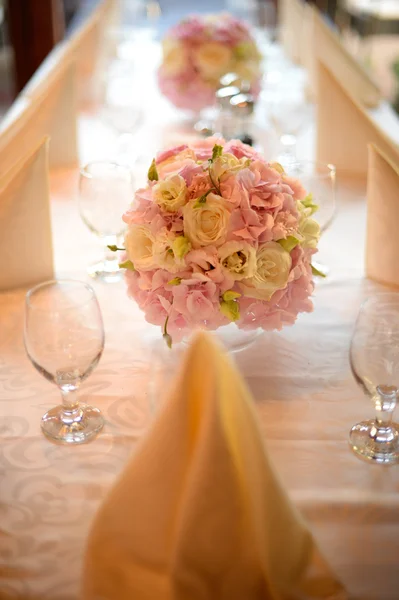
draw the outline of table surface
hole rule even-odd
[[[352,378],[348,361],[348,349],[354,322],[361,301],[380,286],[364,279],[363,269],[366,210],[364,190],[354,183],[338,183],[339,210],[335,221],[320,243],[320,258],[332,268],[329,279],[316,285],[313,313],[300,316],[296,325],[281,332],[263,334],[250,349],[236,355],[237,364],[250,386],[268,450],[291,496],[308,521],[317,542],[352,597],[377,600],[397,600],[399,596],[399,468],[375,466],[358,460],[348,448],[348,432],[353,423],[373,415],[373,410]],[[25,289],[0,294],[0,597],[36,600],[70,600],[77,598],[85,541],[93,515],[153,419],[149,398],[151,344],[158,331],[146,323],[138,308],[127,298],[123,282],[111,285],[93,281],[103,313],[106,335],[105,352],[98,367],[81,388],[80,398],[102,409],[106,420],[104,431],[91,444],[74,447],[56,446],[42,437],[39,424],[43,413],[58,402],[58,392],[30,364],[24,350],[22,334]],[[76,198],[78,170],[54,171],[51,175],[52,218],[57,276],[86,280],[85,266],[100,250],[79,217]],[[188,124],[160,98],[154,89],[148,94],[147,121],[138,137],[144,164],[155,148],[181,139]],[[107,144],[106,133],[94,118],[81,116],[79,123],[82,162],[101,157]],[[300,150],[303,155],[312,155],[311,130],[304,136]],[[152,75],[146,71],[141,78],[143,89],[151,90]],[[147,55],[158,53],[156,45],[149,45]]]

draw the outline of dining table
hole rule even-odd
[[[59,403],[59,391],[31,365],[24,348],[23,333],[26,288],[0,292],[0,599],[71,600],[78,598],[87,539],[95,513],[157,416],[157,391],[151,387],[155,343],[163,344],[161,330],[145,321],[144,316],[127,294],[124,280],[111,283],[90,279],[85,268],[102,250],[83,222],[78,209],[79,167],[52,170],[50,176],[52,227],[56,278],[90,282],[98,298],[104,320],[105,348],[99,364],[78,391],[81,400],[99,408],[105,417],[105,427],[95,440],[83,445],[59,445],[51,442],[41,434],[40,421],[45,411]],[[352,598],[362,600],[399,600],[399,467],[374,464],[360,460],[349,448],[348,435],[352,425],[373,415],[373,405],[354,380],[349,363],[350,342],[359,308],[364,299],[385,287],[366,278],[364,265],[367,211],[365,181],[341,179],[337,176],[337,211],[331,226],[323,233],[319,248],[319,259],[330,268],[327,278],[315,281],[313,312],[300,315],[294,326],[259,335],[252,345],[232,357],[250,389],[267,451],[291,499],[306,520],[322,553]],[[128,39],[125,34],[119,43],[119,55],[128,60],[130,54],[135,75],[131,93],[142,112],[141,125],[132,138],[136,156],[131,165],[136,187],[145,184],[145,173],[156,150],[193,138],[192,118],[170,106],[157,89],[155,72],[160,56],[160,41],[151,36]],[[101,120],[101,114],[83,110],[78,115],[80,164],[106,158],[114,132]],[[261,97],[257,105],[254,128],[259,146],[271,161],[271,134],[267,126]],[[298,156],[313,159],[315,124],[314,116],[298,142]],[[385,103],[374,117],[393,134],[395,119]],[[137,61],[137,43],[146,62]]]

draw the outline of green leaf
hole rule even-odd
[[[119,264],[119,268],[124,268],[129,270],[134,271],[136,270],[132,262],[133,261],[127,260]]]
[[[313,265],[311,265],[312,274],[319,277],[326,278],[327,275],[324,273],[320,271]]]
[[[120,248],[116,245],[108,245],[107,247],[110,251],[114,252],[118,251],[122,251],[126,250],[124,248]]]
[[[159,179],[158,171],[157,171],[155,158],[154,158],[148,171],[148,180],[151,181],[158,181]]]
[[[277,241],[289,254],[300,242],[300,240],[295,236],[289,236],[285,239],[281,239]]]
[[[176,286],[180,285],[180,284],[182,280],[180,277],[176,277],[166,283],[169,285]]]
[[[223,148],[221,145],[215,144],[212,151],[212,162],[218,158],[218,157],[222,156],[223,152]]]
[[[220,304],[220,309],[222,313],[225,316],[231,321],[235,321],[239,320],[240,316],[239,304],[235,300],[231,300],[227,302],[223,301]]]
[[[235,300],[240,297],[241,297],[241,294],[232,290],[227,290],[222,296],[223,301],[228,302],[234,300]]]

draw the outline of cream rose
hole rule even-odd
[[[184,227],[184,233],[191,243],[194,249],[210,245],[220,246],[225,242],[229,225],[230,213],[226,206],[225,202],[220,196],[210,193],[203,204],[197,202],[197,200],[192,200],[183,207]]]
[[[185,50],[182,44],[176,40],[168,39],[164,41],[163,48],[163,70],[166,75],[171,76],[176,75],[181,72],[186,68],[187,64],[187,59],[186,55]]]
[[[298,230],[303,239],[301,242],[301,246],[305,248],[309,248],[316,249],[320,236],[320,227],[318,223],[313,219],[304,215],[303,215],[299,222]]]
[[[274,241],[266,243],[259,248],[256,255],[256,271],[253,277],[239,284],[244,294],[248,297],[264,300],[269,300],[276,291],[285,288],[287,284],[292,262],[289,253],[283,249],[281,245]]]
[[[154,259],[154,247],[155,239],[148,227],[144,225],[134,224],[130,226],[125,234],[125,247],[128,257],[131,261],[136,269],[146,271],[157,267]]]
[[[164,210],[168,212],[175,212],[186,203],[187,187],[184,178],[177,174],[166,177],[166,179],[161,181],[153,187],[153,197],[156,203]]]
[[[216,42],[210,42],[200,45],[194,57],[196,65],[205,78],[219,78],[223,73],[227,72],[232,56],[231,50],[226,45]]]
[[[256,266],[256,251],[249,243],[238,241],[230,241],[221,246],[218,250],[218,254],[221,265],[235,280],[240,280],[250,278],[255,274]]]
[[[166,229],[162,229],[156,236],[153,250],[155,263],[156,261],[157,266],[170,272],[175,273],[184,269],[185,263],[184,259],[179,259],[174,252],[173,245],[176,239],[176,235],[167,231]]]
[[[223,176],[228,175],[233,172],[234,173],[240,170],[245,167],[247,163],[247,159],[244,157],[240,159],[229,153],[225,153],[216,159],[215,159],[210,168],[211,176],[215,183],[221,180]]]

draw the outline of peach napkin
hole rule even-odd
[[[345,599],[346,595],[322,559],[306,526],[281,485],[267,454],[253,408],[253,401],[241,377],[229,359],[212,340],[209,334],[200,333],[195,337],[169,395],[155,423],[97,514],[90,534],[86,556],[82,599],[87,600],[241,600]]]
[[[1,171],[9,169],[23,154],[27,152],[46,136],[50,136],[49,159],[50,167],[64,167],[76,165],[78,161],[77,140],[77,113],[75,89],[75,64],[68,61],[55,66],[52,73],[47,73],[42,81],[37,81],[34,87],[29,87],[28,95],[22,95],[16,102],[21,105],[21,110],[13,109],[13,118],[6,120],[6,125],[0,128],[0,152],[2,156]]]
[[[322,62],[353,98],[362,105],[370,108],[378,106],[381,100],[381,92],[378,86],[364,68],[349,52],[342,43],[339,36],[327,23],[316,7],[310,9],[312,24],[311,38],[312,58],[313,64],[308,64],[311,87],[316,88],[316,60]]]
[[[375,143],[387,156],[395,156],[398,147],[381,130],[350,94],[346,90],[326,66],[318,62],[317,95],[318,99],[317,108],[317,131],[316,154],[317,160],[326,163],[332,163],[336,165],[338,175],[357,177],[366,180],[367,174],[367,143]]]
[[[108,32],[108,26],[112,27],[118,7],[115,0],[102,0],[91,14],[73,34],[69,39],[65,40],[63,47],[66,56],[70,57],[77,63],[77,84],[79,104],[84,106],[96,101],[102,92],[102,69],[106,55],[112,54]]]
[[[2,267],[0,271],[0,290],[5,290],[32,284],[53,278],[53,256],[49,196],[48,171],[48,140],[43,140],[8,171],[0,175],[0,250],[2,258]],[[0,165],[4,154],[0,153]]]
[[[367,196],[367,224],[366,247],[366,273],[368,277],[385,284],[399,286],[399,238],[398,234],[399,214],[399,151],[395,161],[386,156],[377,146],[369,145],[369,162]]]
[[[285,53],[289,59],[296,63],[301,63],[302,47],[301,48],[302,43],[301,30],[304,17],[305,3],[301,0],[279,0],[278,6],[280,10],[278,14],[281,34],[280,35],[282,45]]]
[[[307,74],[306,89],[306,93],[308,100],[313,101],[315,98],[316,89],[315,82],[315,61],[313,45],[313,33],[314,25],[313,12],[314,8],[311,4],[305,3],[303,11],[303,15],[301,31],[300,52],[300,62],[305,69]]]

